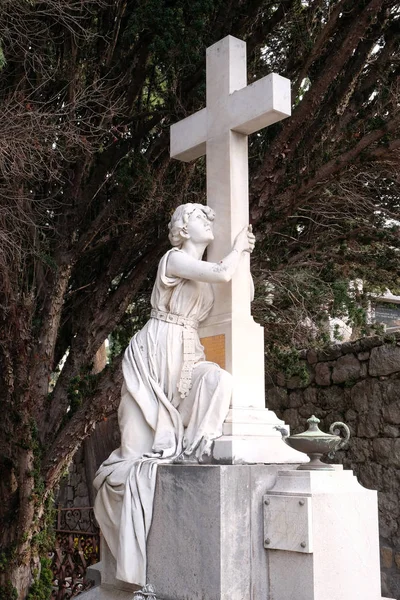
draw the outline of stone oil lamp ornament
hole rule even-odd
[[[303,464],[298,467],[299,470],[334,470],[334,467],[321,461],[322,455],[333,453],[346,445],[350,437],[350,431],[348,426],[341,422],[335,422],[329,427],[330,434],[325,433],[319,429],[318,424],[321,420],[313,415],[307,421],[309,425],[308,430],[299,434],[288,436],[286,430],[277,427],[281,432],[283,441],[292,448],[308,455],[310,459],[309,463]],[[337,435],[339,429],[344,430],[344,438]]]

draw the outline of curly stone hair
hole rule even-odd
[[[195,210],[200,210],[205,214],[209,221],[213,221],[215,217],[215,212],[210,207],[196,203],[189,203],[178,206],[173,214],[168,226],[169,230],[169,239],[173,247],[180,247],[185,239],[181,236],[181,232],[185,230],[187,224],[190,216]]]

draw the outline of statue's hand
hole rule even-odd
[[[247,252],[251,253],[253,251],[255,244],[255,237],[252,231],[252,226],[250,225],[242,229],[236,237],[234,243],[233,248],[239,252]]]

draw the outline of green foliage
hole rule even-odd
[[[11,583],[12,582],[9,582],[4,585],[0,585],[0,600],[18,600],[18,593],[16,589]]]
[[[50,600],[51,597],[52,587],[53,574],[50,567],[52,562],[46,558],[40,558],[40,573],[34,573],[35,581],[31,586],[29,592],[27,596],[27,600]]]
[[[66,416],[66,420],[69,420],[82,405],[85,398],[92,396],[97,384],[97,376],[91,372],[94,365],[90,364],[81,370],[80,374],[72,378],[68,388],[69,410]]]
[[[110,361],[116,356],[120,354],[127,347],[132,336],[140,330],[145,324],[149,318],[151,308],[150,304],[149,287],[146,288],[128,308],[124,318],[120,325],[115,328],[109,339],[108,357]]]
[[[7,571],[11,562],[15,561],[17,555],[16,552],[16,543],[12,543],[1,551],[0,556],[0,573]]]
[[[309,373],[306,362],[300,358],[298,350],[294,348],[284,350],[276,346],[270,348],[267,358],[269,367],[270,370],[284,373],[287,379],[293,376],[298,376],[302,384],[307,385],[309,382]]]
[[[50,494],[46,501],[44,512],[44,517],[41,523],[38,525],[39,529],[32,537],[31,545],[40,556],[50,551],[54,548],[55,538],[55,532],[54,527],[56,512],[54,498],[53,494]]]

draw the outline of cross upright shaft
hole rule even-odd
[[[227,37],[207,49],[207,108],[171,126],[171,156],[184,161],[189,161],[206,154],[207,168],[207,204],[216,211],[216,219],[214,229],[215,239],[208,249],[208,261],[217,262],[229,253],[236,235],[249,224],[248,178],[248,135],[290,115],[290,81],[273,73],[247,87],[246,43],[231,36]],[[223,335],[225,342],[225,367],[234,376],[234,388],[232,408],[265,407],[263,329],[252,320],[250,308],[251,296],[250,259],[247,253],[242,259],[232,281],[226,284],[214,286],[215,300],[212,312],[200,333],[201,337]]]

